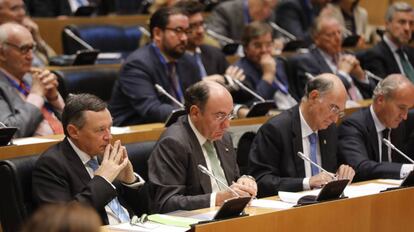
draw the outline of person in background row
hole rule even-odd
[[[15,137],[27,137],[37,135],[62,134],[63,130],[62,125],[59,118],[65,104],[57,89],[58,85],[57,77],[51,72],[37,68],[32,68],[33,51],[35,50],[36,45],[31,34],[27,28],[17,23],[5,23],[0,26],[0,122],[12,127],[18,127]]]

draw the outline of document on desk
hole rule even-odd
[[[373,183],[367,183],[369,184],[355,185],[351,185],[346,187],[344,191],[345,196],[351,198],[355,197],[359,197],[369,195],[380,193],[382,191],[387,189],[388,188],[395,187],[397,186],[393,184]],[[300,198],[306,195],[318,195],[320,191],[320,189],[315,190],[302,192],[287,192],[279,191],[278,197],[284,202],[296,204]]]
[[[132,225],[129,223],[124,223],[116,225],[112,225],[108,226],[111,231],[121,231],[140,232],[166,232],[164,231],[173,232],[182,232],[187,231],[191,228],[189,227],[180,227],[165,225],[157,223],[151,222],[145,222],[144,224],[140,225]]]
[[[44,143],[49,142],[60,141],[61,139],[44,138],[36,137],[28,137],[26,138],[21,138],[13,139],[12,143],[15,145],[26,145],[31,144]]]
[[[276,200],[257,199],[256,199],[252,201],[250,206],[253,207],[265,208],[280,209],[287,209],[292,208],[295,204],[285,202],[277,200]]]

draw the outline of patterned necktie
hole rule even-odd
[[[176,73],[176,63],[174,62],[170,62],[168,63],[167,64],[167,73],[170,83],[171,83],[170,94],[172,94],[178,101],[183,102],[182,95],[180,90],[180,86]]]
[[[313,133],[308,136],[308,137],[310,144],[310,156],[311,160],[315,163],[317,163],[317,134],[315,133]],[[319,174],[320,171],[319,170],[315,165],[311,165],[311,172],[312,176]]]
[[[391,148],[386,145],[383,141],[381,141],[382,146],[381,147],[382,149],[381,162],[386,162],[390,161],[391,163],[391,160],[389,160],[389,155],[391,151]],[[384,138],[390,141],[390,132],[391,132],[389,128],[387,128],[382,131],[382,138]]]
[[[202,61],[201,57],[199,53],[195,52],[194,55],[196,62],[199,68],[200,73],[200,77],[203,78],[207,76],[207,73],[203,64]]]
[[[414,84],[414,69],[410,62],[406,58],[404,51],[401,48],[396,51],[400,58],[400,61],[404,72],[408,79],[410,79]]]
[[[215,177],[219,179],[225,183],[227,183],[224,172],[220,164],[220,162],[216,153],[213,145],[212,142],[208,141],[206,141],[203,145],[207,153],[208,157],[210,161],[210,165],[213,173]],[[219,190],[225,190],[226,188],[220,184],[218,183],[217,183]]]
[[[129,217],[128,215],[122,207],[120,203],[119,202],[117,197],[115,197],[112,201],[108,203],[109,208],[112,210],[112,211],[122,223],[127,222],[129,222]],[[95,172],[99,167],[98,161],[94,158],[91,158],[86,164]]]

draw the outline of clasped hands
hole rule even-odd
[[[229,187],[233,190],[241,197],[250,197],[255,198],[257,194],[257,185],[256,183],[253,179],[243,176],[236,181],[238,182],[233,182],[233,184]],[[227,189],[216,193],[216,206],[221,206],[224,202],[225,200],[237,197],[233,192]]]

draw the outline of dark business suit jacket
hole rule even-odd
[[[129,56],[121,69],[119,78],[115,84],[110,101],[110,110],[113,117],[115,126],[123,126],[156,122],[164,122],[172,111],[173,109],[178,108],[172,101],[165,96],[158,93],[154,86],[157,83],[167,91],[172,88],[166,70],[160,60],[154,49],[150,44],[135,51]],[[200,76],[198,67],[193,58],[186,54],[177,60],[176,71],[180,81],[181,88],[183,92],[190,86],[200,80]]]
[[[290,61],[293,67],[293,70],[297,70],[294,77],[294,83],[295,83],[292,87],[296,93],[300,98],[304,95],[304,90],[306,83],[308,79],[305,74],[306,72],[316,76],[323,73],[334,73],[331,69],[324,59],[322,55],[319,50],[315,47],[311,47],[308,53],[300,54],[291,58]],[[376,84],[372,79],[369,79],[369,83],[364,83],[359,81],[354,77],[351,76],[355,85],[361,93],[364,99],[372,98],[372,94]],[[350,85],[347,80],[338,73],[335,74],[340,77],[346,89],[350,88]]]
[[[305,178],[305,169],[304,162],[297,154],[298,151],[303,152],[302,136],[299,111],[299,105],[285,111],[266,122],[259,130],[252,144],[249,156],[249,174],[256,178],[258,186],[258,196],[261,197],[269,196],[278,194],[278,191],[303,191],[303,178]],[[335,172],[338,166],[336,154],[337,138],[336,129],[336,125],[332,124],[327,129],[318,131],[319,143],[322,163],[322,167],[331,172]]]
[[[220,74],[224,74],[229,65],[224,54],[221,51],[221,50],[215,47],[208,45],[202,45],[200,46],[201,54],[201,59],[204,67],[208,75]]]
[[[196,165],[200,164],[206,167],[206,162],[202,152],[202,149],[188,121],[187,115],[181,117],[162,134],[150,156],[148,163],[149,179],[155,193],[153,200],[154,204],[153,208],[155,212],[169,212],[177,210],[190,210],[209,207],[210,203],[210,196],[212,191],[210,177],[200,172]],[[239,177],[239,171],[236,160],[236,154],[233,148],[232,141],[229,134],[225,134],[221,140],[214,141],[214,145],[216,150],[229,185]]]
[[[392,151],[392,163],[388,162],[379,163],[379,148],[377,134],[375,126],[369,107],[368,107],[354,113],[343,121],[339,127],[338,132],[338,153],[340,160],[354,168],[356,172],[355,180],[365,180],[381,178],[388,178],[399,179],[402,163],[406,163],[409,161]],[[409,145],[407,141],[409,138],[409,134],[414,130],[406,125],[413,125],[414,117],[414,113],[411,112],[406,122],[402,122],[397,129],[391,129],[391,142],[398,148],[403,151],[407,151]]]
[[[15,88],[9,82],[6,78],[6,74],[0,71],[0,122],[4,123],[5,125],[13,127],[17,127],[18,129],[15,135],[17,137],[26,137],[33,136],[37,128],[42,121],[44,119],[40,109],[34,105],[26,102],[20,97]],[[32,83],[30,78],[23,78],[28,84]]]
[[[387,44],[383,40],[375,45],[375,46],[363,53],[361,57],[363,62],[362,63],[364,68],[370,71],[379,77],[384,78],[390,74],[399,73],[403,73],[399,68],[398,64],[391,50]],[[406,53],[411,64],[414,66],[414,49],[405,45],[402,50]]]
[[[76,201],[90,206],[95,209],[100,216],[104,224],[108,224],[108,218],[104,208],[113,198],[118,197],[122,205],[131,212],[138,207],[138,202],[146,199],[137,199],[137,190],[129,188],[116,181],[112,184],[116,185],[116,190],[103,178],[99,176],[95,176],[91,179],[81,160],[70,145],[66,138],[63,141],[53,146],[40,156],[35,165],[32,176],[32,189],[34,202],[39,206],[43,204]]]

